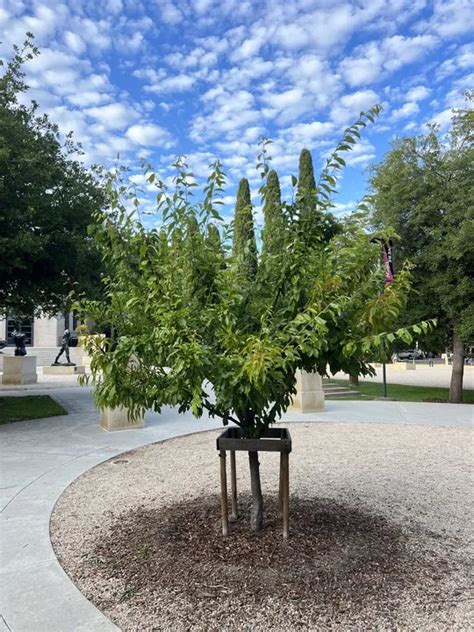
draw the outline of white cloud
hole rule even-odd
[[[275,37],[284,48],[292,50],[293,49],[298,49],[305,46],[308,42],[309,39],[307,31],[300,25],[293,23],[287,24],[280,24],[276,31]]]
[[[297,146],[304,147],[311,146],[316,139],[322,139],[331,137],[335,130],[335,126],[329,122],[314,121],[310,123],[298,123],[286,129],[282,132],[282,137],[289,140]]]
[[[155,94],[164,94],[168,93],[181,92],[189,90],[194,86],[196,79],[191,75],[182,74],[168,75],[164,69],[155,70],[152,68],[138,69],[132,73],[135,77],[149,81],[145,86],[144,91]]]
[[[459,47],[456,51],[456,56],[446,60],[439,65],[436,72],[436,77],[439,81],[445,78],[445,77],[458,71],[467,69],[474,66],[474,43],[470,43]]]
[[[67,96],[67,101],[76,106],[82,107],[86,108],[87,107],[98,105],[105,103],[111,100],[110,95],[97,91],[80,91],[76,94],[72,94]]]
[[[222,86],[210,90],[202,96],[202,100],[209,113],[197,115],[192,122],[190,135],[192,139],[198,142],[224,134],[227,138],[231,138],[249,125],[258,122],[261,116],[256,108],[254,96],[250,92],[243,90],[231,93],[226,91]]]
[[[155,83],[146,87],[145,89],[150,92],[157,94],[171,93],[174,92],[186,91],[192,88],[195,82],[194,78],[187,75],[181,74],[160,79]]]
[[[64,35],[64,42],[74,53],[79,54],[83,53],[86,49],[86,45],[82,39],[78,34],[71,31],[66,31]]]
[[[367,50],[365,57],[349,57],[345,59],[340,63],[339,68],[346,82],[351,86],[358,86],[372,83],[381,77],[381,58],[380,51],[375,47],[371,51]]]
[[[123,129],[132,121],[137,119],[139,115],[135,109],[123,103],[112,103],[107,105],[89,108],[85,110],[86,114],[94,119],[107,129]]]
[[[219,83],[224,84],[227,90],[234,90],[245,89],[254,85],[255,80],[258,79],[257,90],[263,77],[275,70],[275,66],[274,62],[265,60],[259,57],[255,57],[249,62],[233,66],[221,72]],[[263,89],[263,83],[260,88]]]
[[[336,202],[333,208],[330,209],[333,214],[339,217],[352,213],[357,207],[357,201],[349,201],[347,202]]]
[[[176,51],[166,56],[165,61],[172,67],[178,69],[200,67],[208,68],[215,65],[218,59],[216,53],[207,51],[201,47],[197,47],[189,51],[185,52]]]
[[[435,36],[427,34],[410,37],[395,35],[381,41],[373,41],[356,48],[351,56],[344,59],[339,65],[339,69],[347,83],[352,86],[356,86],[374,82],[380,79],[386,74],[393,72],[407,64],[412,63],[425,55],[438,44],[438,40]]]
[[[183,20],[183,16],[181,12],[175,5],[171,0],[159,0],[158,4],[160,9],[162,19],[165,24],[177,24]]]
[[[411,101],[416,102],[421,101],[427,98],[431,92],[431,89],[421,85],[412,88],[407,92],[406,97],[407,101]]]
[[[465,33],[472,32],[472,26],[474,11],[474,6],[471,0],[434,0],[432,17],[427,21],[420,23],[419,28],[433,32],[444,38],[456,36]]]
[[[393,112],[390,121],[395,122],[401,119],[409,117],[418,113],[420,109],[417,103],[412,101],[413,102],[407,102],[401,107],[397,109]]]
[[[314,116],[315,111],[322,111],[332,103],[341,90],[340,77],[332,71],[327,61],[314,54],[304,54],[293,60],[287,57],[278,59],[275,63],[275,70],[283,73],[287,89],[279,92],[272,81],[262,87],[262,93],[260,98],[264,107],[262,113],[268,119],[277,119],[279,125],[287,124],[303,115]]]
[[[155,124],[149,123],[145,124],[135,124],[128,128],[125,135],[130,140],[137,144],[145,146],[159,146],[156,148],[169,148],[174,144],[171,136],[168,131]]]
[[[398,35],[395,35],[383,41],[383,46],[386,57],[384,65],[387,70],[396,70],[406,64],[412,63],[425,55],[439,43],[438,39],[431,35],[422,35],[410,38]]]
[[[298,88],[293,88],[280,93],[272,93],[263,95],[262,99],[272,108],[278,110],[282,110],[300,103],[303,96],[303,91]]]
[[[433,116],[429,121],[429,123],[435,124],[439,126],[441,131],[446,131],[450,127],[451,123],[452,116],[453,114],[451,108],[442,111]]]
[[[294,50],[300,50],[308,45],[317,49],[325,49],[342,44],[349,34],[357,28],[357,24],[352,7],[348,4],[331,5],[333,6],[319,8],[308,13],[302,11],[299,16],[289,20],[280,19],[280,23],[276,29],[273,39],[285,49]]]
[[[361,167],[365,166],[375,159],[376,154],[374,146],[366,139],[362,138],[353,148],[349,153],[343,154],[347,165],[353,167],[357,166]]]
[[[368,109],[379,101],[378,95],[372,90],[369,89],[365,90],[361,90],[354,93],[345,95],[338,100],[331,109],[331,118],[335,123],[340,125],[347,124],[358,118],[360,112]]]
[[[250,37],[244,40],[240,46],[232,53],[231,60],[235,62],[246,60],[255,56],[256,56],[271,34],[271,33],[267,27],[263,26],[256,26],[251,29]]]
[[[123,5],[122,0],[107,0],[106,7],[106,11],[115,15],[120,13],[123,9]]]

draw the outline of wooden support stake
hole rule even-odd
[[[281,453],[282,461],[282,470],[283,477],[282,502],[283,524],[283,538],[286,539],[288,538],[289,530],[289,457],[288,453]]]
[[[283,453],[280,453],[280,464],[279,483],[278,506],[278,518],[282,520],[283,514]]]
[[[222,528],[222,532],[223,536],[227,536],[229,533],[229,528],[227,508],[227,489],[226,466],[226,455],[225,450],[220,450],[220,469],[221,491],[221,506]]]
[[[237,491],[236,463],[235,451],[231,449],[230,453],[231,473],[231,521],[234,521],[238,519]]]

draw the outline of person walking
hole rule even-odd
[[[434,362],[433,357],[434,359],[434,355],[430,350],[427,355],[428,359],[428,363],[429,367],[434,367]]]

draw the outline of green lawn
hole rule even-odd
[[[402,401],[412,401],[416,402],[431,401],[440,401],[447,402],[449,389],[438,387],[427,387],[406,385],[392,384],[387,384],[387,397]],[[366,400],[378,398],[384,395],[382,383],[368,382],[360,382],[358,387],[351,386],[348,380],[331,380],[331,383],[335,383],[343,386],[348,387],[352,390],[358,391],[359,395],[348,396],[344,399],[362,399]],[[464,390],[464,403],[474,403],[474,390]],[[332,397],[328,394],[325,399],[341,399],[336,397]]]
[[[51,397],[46,395],[38,395],[34,396],[0,397],[0,425],[18,421],[48,417],[62,415],[66,415],[67,411]]]

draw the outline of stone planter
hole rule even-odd
[[[325,400],[322,382],[322,377],[316,372],[309,373],[305,371],[296,370],[296,388],[297,392],[293,398],[293,402],[287,410],[302,413],[323,412],[325,409]]]
[[[144,427],[144,416],[141,416],[134,421],[129,420],[129,413],[128,409],[122,407],[114,408],[107,408],[100,409],[100,424],[103,429],[107,431],[130,430]]]
[[[407,370],[416,370],[416,364],[410,361],[408,362],[397,362],[391,365],[391,368],[398,370],[404,371]]]
[[[3,359],[3,375],[2,384],[18,385],[33,384],[38,382],[36,367],[36,356],[7,356],[5,355]]]
[[[232,427],[225,430],[217,439],[217,448],[220,458],[221,502],[222,532],[225,537],[229,534],[229,522],[227,504],[227,487],[226,452],[230,451],[231,471],[231,517],[235,520],[238,516],[236,469],[235,451],[256,452],[267,451],[280,453],[279,503],[278,501],[279,514],[283,522],[283,538],[287,539],[289,531],[289,457],[292,447],[290,432],[285,428],[272,428],[267,430],[261,438],[255,439],[242,438],[242,429]]]

